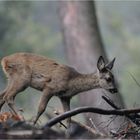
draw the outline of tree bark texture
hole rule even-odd
[[[64,37],[64,41],[66,49],[66,53],[69,64],[70,65],[78,70],[79,72],[84,73],[91,73],[95,71],[96,71],[97,65],[96,67],[97,60],[101,54],[107,60],[106,54],[103,45],[99,30],[96,16],[95,12],[94,2],[92,1],[60,1],[59,4],[60,15],[62,27]],[[101,96],[105,94],[111,98],[116,104],[122,108],[123,108],[123,103],[118,93],[114,95],[111,95],[111,93],[106,93],[106,91],[102,89],[95,89],[90,91],[82,93],[79,96],[79,101],[82,107],[83,106],[90,105],[90,106],[103,108],[106,109],[112,108],[103,100],[102,100]],[[124,123],[124,118],[122,117],[117,117],[108,127],[108,123],[111,118],[107,116],[99,115],[87,114],[86,119],[87,119],[87,123],[91,125],[91,123],[88,119],[92,118],[97,128],[103,132],[108,133],[109,133],[110,130],[118,128]]]

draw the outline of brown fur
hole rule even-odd
[[[28,87],[31,87],[44,92],[41,98],[38,110],[38,113],[34,122],[35,123],[36,123],[38,119],[45,110],[46,107],[48,102],[51,98],[51,97],[55,95],[59,97],[62,103],[65,112],[66,111],[70,109],[70,101],[71,97],[83,91],[85,91],[96,88],[103,88],[105,87],[105,89],[114,88],[114,83],[112,82],[113,80],[110,81],[110,86],[107,86],[109,83],[105,82],[105,78],[104,78],[107,74],[111,77],[112,76],[111,72],[106,69],[106,71],[101,72],[101,69],[96,72],[97,73],[87,74],[82,74],[76,71],[75,69],[65,65],[59,64],[53,60],[49,59],[45,57],[34,54],[28,53],[17,53],[12,55],[4,57],[1,62],[3,70],[6,75],[8,79],[8,84],[5,90],[1,93],[0,98],[0,108],[2,107],[5,102],[7,102],[10,107],[16,113],[14,106],[14,99],[17,94],[22,91]],[[103,63],[98,66],[99,68]],[[102,83],[103,83],[104,87],[102,87]],[[103,80],[101,83],[101,79],[103,79]]]

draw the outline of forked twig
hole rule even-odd
[[[136,113],[140,113],[139,112],[135,113],[135,112],[131,114],[126,114],[125,116],[131,120],[131,121],[137,125],[140,125],[140,115]],[[115,105],[111,99],[105,96],[102,96],[102,97],[109,105],[115,109],[122,109],[120,108],[116,105]]]

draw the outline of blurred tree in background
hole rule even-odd
[[[97,63],[98,59],[101,54],[107,61],[106,51],[105,53],[104,47],[100,33],[97,19],[96,14],[96,10],[95,5],[93,1],[64,1],[60,3],[60,8],[61,24],[63,28],[63,32],[64,36],[66,51],[68,59],[70,65],[75,67],[79,72],[84,73],[92,73],[96,71],[97,67]],[[125,107],[122,105],[124,105],[121,97],[119,93],[115,94],[111,94],[102,89],[96,89],[88,91],[87,91],[81,94],[79,94],[79,102],[78,106],[91,106],[98,107],[106,109],[112,109],[112,107],[105,102],[102,98],[103,94],[104,96],[106,95],[113,101],[122,108]],[[93,119],[93,121],[96,127],[101,131],[107,133],[111,130],[117,131],[116,128],[118,129],[122,124],[124,121],[124,117],[118,117],[107,127],[106,127],[108,124],[108,120],[113,116],[108,116],[88,113],[85,116],[87,124],[89,125],[91,124],[90,119]],[[101,124],[103,125],[98,125],[102,122],[105,122]],[[124,122],[127,124],[127,121]]]
[[[32,52],[44,55],[57,60],[60,62],[66,63],[65,58],[62,39],[61,34],[60,21],[58,15],[58,2],[52,1],[0,1],[0,58],[9,54],[22,51],[27,52]],[[95,3],[97,10],[97,16],[101,33],[106,50],[107,54],[110,60],[114,57],[116,57],[114,72],[115,73],[119,83],[121,92],[127,105],[127,106],[131,107],[135,105],[139,106],[139,100],[140,96],[139,92],[140,88],[139,87],[129,73],[131,73],[140,83],[140,63],[139,61],[140,57],[139,52],[140,54],[140,17],[140,1],[134,1],[133,2],[127,1],[123,2],[121,1],[117,2],[111,1],[98,1]],[[21,108],[22,106],[27,115],[33,116],[32,113],[34,114],[35,108],[39,98],[39,94],[36,94],[36,91],[31,89],[24,92],[26,94],[19,94],[16,103],[18,103]],[[5,84],[6,80],[1,69],[0,70],[0,83],[1,91]],[[56,102],[50,105],[56,106],[57,102]]]

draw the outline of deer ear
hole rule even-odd
[[[100,56],[97,62],[97,67],[99,71],[103,70],[105,67],[105,62],[103,57],[101,56]]]
[[[104,67],[108,68],[110,70],[113,68],[115,60],[115,57],[114,59]]]

